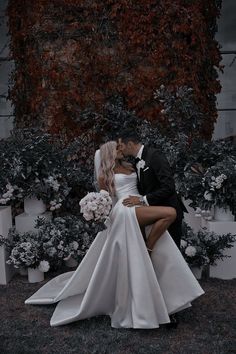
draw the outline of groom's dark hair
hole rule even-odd
[[[121,132],[120,132],[117,137],[117,139],[121,138],[124,143],[129,143],[127,142],[131,141],[138,144],[141,140],[139,136],[135,130],[125,130]]]

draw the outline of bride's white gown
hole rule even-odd
[[[138,195],[136,173],[129,175],[115,174],[115,183],[118,201],[111,212],[107,229],[99,233],[96,237],[85,257],[75,271],[62,274],[51,280],[24,302],[28,304],[47,304],[58,303],[50,322],[52,326],[62,325],[94,316],[107,314],[111,317],[111,326],[117,328],[157,328],[161,324],[170,322],[169,315],[189,306],[191,301],[204,293],[168,232],[165,232],[155,245],[151,258],[148,253],[137,220],[134,207],[130,208],[123,206],[122,201],[125,196],[132,195]]]

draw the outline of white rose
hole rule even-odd
[[[187,242],[185,240],[181,239],[181,247],[185,248],[187,246]]]
[[[97,208],[97,206],[95,202],[91,202],[93,203],[90,203],[90,210],[95,211]]]
[[[50,268],[49,262],[44,260],[42,262],[41,260],[38,268],[38,269],[43,272],[48,272],[48,271]]]
[[[93,215],[88,213],[84,213],[83,216],[85,219],[86,220],[88,221],[93,219]]]
[[[205,199],[209,201],[213,200],[212,199],[212,194],[210,192],[206,191],[205,190],[204,197]]]
[[[144,160],[140,160],[137,165],[138,167],[143,169],[145,166],[145,161]]]
[[[79,246],[78,242],[77,241],[73,241],[72,244],[74,250],[77,250]]]
[[[109,193],[105,190],[100,190],[100,193],[105,195],[109,196]]]
[[[196,254],[196,248],[192,246],[188,246],[185,250],[185,254],[190,257],[194,257]]]

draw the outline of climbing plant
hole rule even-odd
[[[8,11],[11,55],[15,62],[15,68],[12,74],[9,95],[15,107],[15,123],[17,127],[40,127],[50,132],[63,134],[67,137],[78,136],[83,128],[79,122],[85,111],[92,111],[93,115],[102,116],[107,106],[118,96],[123,100],[125,109],[134,112],[137,117],[159,122],[160,129],[165,129],[169,123],[168,114],[162,114],[163,104],[155,98],[155,93],[162,85],[175,95],[180,87],[189,87],[192,91],[193,106],[198,107],[198,116],[197,133],[206,139],[210,138],[217,115],[215,95],[220,91],[220,84],[217,77],[217,68],[221,68],[219,46],[214,38],[216,30],[216,20],[220,13],[221,0],[205,0],[118,0],[54,0],[9,0]]]

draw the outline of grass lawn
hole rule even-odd
[[[201,284],[206,294],[194,301],[192,308],[180,312],[180,324],[177,329],[167,330],[163,325],[158,329],[150,330],[114,329],[110,327],[110,318],[105,315],[59,327],[50,327],[49,322],[56,305],[39,306],[24,305],[24,301],[48,280],[56,274],[48,274],[45,282],[34,284],[29,284],[26,277],[18,275],[6,286],[0,286],[0,309],[1,315],[0,338],[0,353],[18,354],[22,353],[47,354],[57,353],[66,354],[73,353],[98,354],[107,353],[132,354],[137,353],[144,354],[149,353],[158,354],[231,354],[236,352],[236,279],[228,281],[215,279],[202,280]]]

